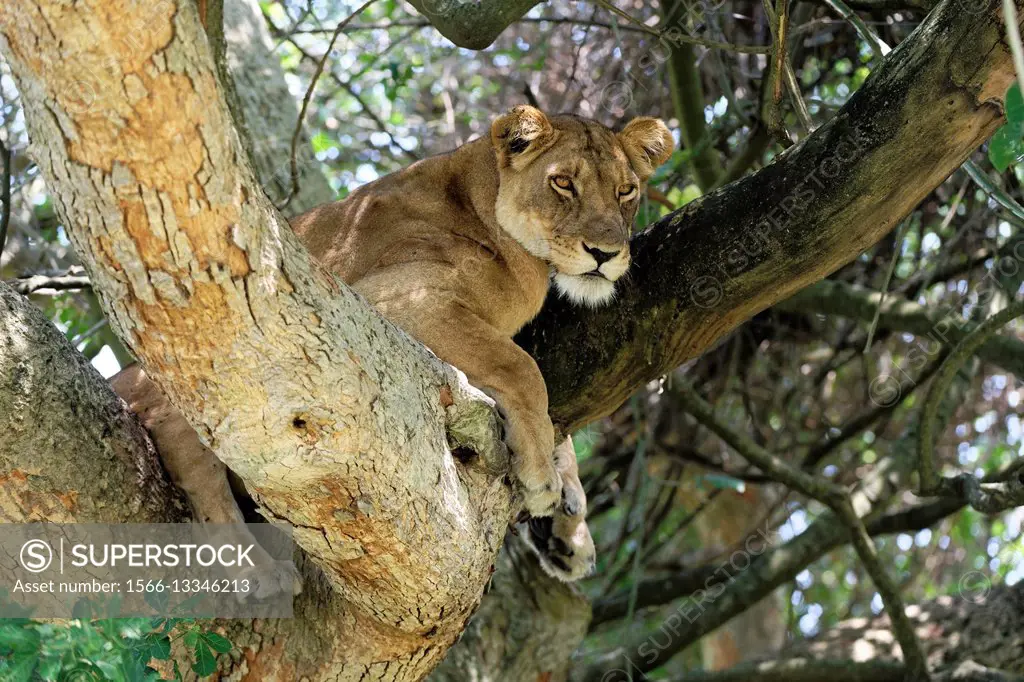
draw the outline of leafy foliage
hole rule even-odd
[[[8,682],[27,682],[72,680],[76,679],[117,682],[155,682],[162,679],[165,672],[172,674],[175,681],[184,679],[177,663],[170,661],[173,643],[180,640],[193,657],[192,670],[201,677],[211,675],[216,669],[215,653],[228,653],[233,647],[226,638],[215,632],[205,630],[203,625],[187,618],[139,618],[72,621],[68,623],[45,623],[24,618],[0,620],[0,678]],[[154,666],[166,661],[161,672]]]

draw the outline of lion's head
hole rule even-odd
[[[609,301],[614,295],[615,282],[627,271],[630,263],[629,238],[645,182],[673,151],[673,140],[667,126],[657,118],[637,117],[617,133],[595,121],[573,116],[548,117],[533,106],[519,106],[495,120],[490,131],[498,162],[499,180],[496,214],[499,225],[531,253],[551,264],[555,287],[573,302],[596,305]]]

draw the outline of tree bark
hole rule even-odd
[[[295,606],[301,617],[327,605],[333,618],[265,626],[280,646],[277,661],[264,645],[259,665],[318,679],[358,679],[369,673],[388,679],[419,679],[437,664],[477,605],[515,505],[509,488],[495,471],[507,465],[491,403],[313,262],[256,183],[230,116],[198,14],[192,2],[149,4],[96,1],[73,5],[50,2],[0,7],[1,44],[22,93],[35,157],[112,325],[209,445],[241,477],[265,516],[288,525],[322,578],[307,577],[307,595]],[[481,456],[467,467],[454,461],[448,447],[446,430],[479,434],[471,444]],[[294,658],[295,632],[304,627],[329,646],[319,656]]]
[[[477,50],[481,50],[491,45],[501,32],[524,15],[534,6],[539,4],[539,0],[408,0],[409,4],[421,14],[444,36],[460,47]]]
[[[495,682],[518,682],[538,680],[557,682],[567,679],[570,670],[572,653],[586,635],[590,619],[590,604],[577,588],[562,583],[546,575],[525,545],[511,536],[499,558],[492,584],[458,644],[451,649],[442,664],[430,677],[430,682],[464,682],[468,680]]]
[[[167,481],[149,437],[132,414],[91,365],[32,303],[0,282],[0,484],[0,522],[157,522],[182,520],[188,516],[182,496]]]

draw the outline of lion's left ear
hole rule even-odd
[[[660,165],[667,161],[674,149],[674,141],[668,128],[663,121],[649,117],[638,117],[629,122],[617,136],[627,155],[634,170],[642,181],[646,181]]]
[[[532,156],[529,152],[538,151],[547,146],[553,136],[553,128],[547,116],[539,110],[529,105],[521,105],[514,108],[494,121],[491,128],[491,138],[501,166],[514,165],[513,159]]]

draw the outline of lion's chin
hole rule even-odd
[[[595,307],[606,304],[614,298],[615,292],[615,283],[603,277],[592,275],[572,275],[558,272],[554,277],[554,284],[560,294],[575,304]]]

